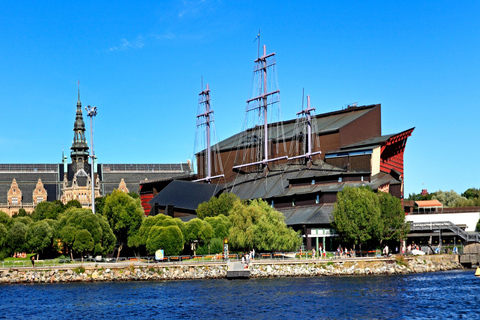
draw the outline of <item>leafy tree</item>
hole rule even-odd
[[[12,218],[9,215],[2,211],[0,211],[0,224],[6,225],[4,226],[7,228],[9,228],[13,222]]]
[[[4,224],[0,223],[0,260],[2,260],[6,257],[10,255],[10,249],[7,245],[8,237],[8,230]]]
[[[470,200],[471,199],[473,199],[480,198],[480,189],[473,188],[468,188],[464,193],[463,192],[461,196],[466,198]]]
[[[10,229],[9,228],[7,240],[8,245],[11,249],[11,251],[16,252],[23,252],[27,250],[26,244],[26,240],[27,226],[23,223],[19,221],[15,221]]]
[[[21,217],[12,218],[13,220],[13,222],[21,222],[28,226],[29,225],[33,223],[33,220],[28,216],[25,216]]]
[[[12,214],[12,218],[20,217],[24,217],[29,216],[25,209],[24,208],[20,208],[18,212],[13,215]]]
[[[69,231],[71,232],[72,228],[76,230],[75,235],[76,240],[78,230],[86,229],[89,232],[93,240],[94,250],[93,254],[105,254],[112,251],[115,245],[116,239],[105,217],[92,213],[90,209],[70,208],[59,216],[58,233],[62,242],[69,243],[70,238],[67,236]],[[74,249],[75,243],[75,239],[72,246],[73,251],[79,251]],[[82,235],[82,244],[85,238]],[[69,227],[69,229],[64,229]]]
[[[343,237],[347,242],[353,242],[355,245],[365,243],[379,234],[379,222],[381,218],[381,212],[379,204],[379,199],[375,193],[369,188],[365,187],[354,188],[354,187],[347,186],[337,194],[337,200],[334,206],[333,214],[334,220],[334,227]]]
[[[379,223],[378,238],[381,244],[383,240],[389,240],[394,239],[398,241],[405,239],[409,231],[409,226],[405,220],[405,215],[400,199],[397,198],[388,193],[380,192],[378,194],[381,214]]]
[[[480,218],[476,225],[476,231],[480,231]]]
[[[70,202],[69,200],[65,206],[65,209],[74,208],[82,208],[82,207],[81,203],[77,200],[70,200]]]
[[[137,234],[128,238],[128,246],[133,247],[140,249],[146,248],[147,242],[150,235],[151,229],[156,226],[158,227],[177,226],[181,231],[180,224],[184,229],[183,223],[177,218],[175,219],[169,216],[161,214],[154,216],[150,216],[144,219]],[[182,231],[182,242],[184,240]]]
[[[33,252],[37,252],[37,254],[42,253],[47,249],[52,247],[54,231],[50,225],[45,221],[38,221],[29,225],[26,235],[28,249]]]
[[[207,217],[212,217],[220,215],[228,216],[234,204],[239,198],[232,193],[223,193],[218,197],[213,197],[207,202],[201,203],[198,207],[196,211],[198,218],[203,219]]]
[[[8,231],[5,225],[0,223],[0,249],[5,247],[7,243],[8,235]]]
[[[52,202],[42,202],[37,205],[31,216],[34,221],[38,221],[46,219],[57,219],[58,215],[63,212],[64,212],[64,205],[60,201],[56,200]]]
[[[165,255],[178,255],[182,250],[184,241],[183,236],[179,227],[175,225],[172,225],[164,227],[158,226],[153,226],[150,230],[148,238],[146,244],[146,248],[149,253],[152,254],[159,249],[163,249]]]
[[[86,251],[90,251],[94,249],[95,243],[94,245],[94,240],[91,234],[88,230],[84,229],[82,229],[77,231],[75,235],[75,239],[72,248],[74,252],[76,252],[81,253],[82,259],[83,262],[83,256]],[[100,246],[97,250],[101,250]]]
[[[106,197],[103,210],[103,214],[107,219],[117,239],[119,245],[118,252],[118,257],[124,245],[128,245],[128,238],[137,234],[144,218],[144,212],[139,199],[135,199],[123,192],[115,189],[111,194]]]
[[[135,199],[140,199],[140,195],[137,193],[133,191],[130,191],[128,194],[129,196]]]
[[[212,238],[209,244],[205,244],[201,246],[197,249],[196,253],[200,255],[215,254],[222,253],[223,251],[223,238]]]
[[[456,192],[452,190],[448,191],[444,191],[440,190],[436,192],[436,194],[431,198],[437,200],[441,202],[442,203],[444,207],[455,207],[457,201],[461,199],[461,196],[456,193]]]
[[[191,220],[186,223],[186,230],[184,235],[185,237],[185,241],[188,242],[192,242],[196,240],[200,240],[201,236],[201,233],[204,227],[204,222],[201,220],[197,218]]]
[[[99,197],[95,198],[95,213],[98,214],[103,214],[103,213],[105,202],[106,197]]]
[[[75,239],[76,231],[75,227],[67,225],[60,230],[58,234],[60,240],[62,241],[63,245],[67,250],[64,250],[64,252],[69,251],[71,260],[73,260],[73,244]]]
[[[232,247],[239,249],[246,249],[257,248],[261,250],[271,251],[276,250],[293,250],[301,244],[301,239],[298,234],[286,225],[282,214],[269,206],[267,202],[261,200],[254,200],[247,204],[241,201],[236,201],[231,211],[230,218],[232,225],[229,232],[229,241]]]
[[[408,198],[406,200],[416,201],[431,200],[434,193],[429,193],[424,196],[424,195],[412,193],[413,194],[409,194]]]
[[[223,215],[219,215],[215,217],[207,217],[203,220],[212,226],[214,233],[214,237],[217,238],[224,239],[222,238],[228,237],[229,228],[231,227],[231,223],[228,217],[227,217]]]

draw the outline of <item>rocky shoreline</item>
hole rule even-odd
[[[165,264],[117,266],[108,267],[102,266],[59,267],[45,268],[13,268],[0,270],[0,283],[12,284],[17,283],[55,283],[78,282],[127,281],[151,281],[174,280],[226,278],[227,270],[226,264],[199,264]],[[457,255],[435,255],[433,256],[407,257],[399,256],[387,258],[371,259],[306,260],[290,261],[257,261],[250,266],[250,278],[279,277],[335,276],[380,275],[407,274],[463,269]]]

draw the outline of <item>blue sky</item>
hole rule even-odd
[[[476,140],[479,135],[480,35],[480,2],[426,1],[397,2],[375,1],[203,1],[124,1],[89,3],[62,1],[39,2],[35,1],[1,1],[0,6],[0,107],[2,111],[0,133],[0,163],[58,163],[61,159],[62,147],[68,155],[72,140],[79,78],[82,104],[96,105],[99,111],[95,121],[95,151],[101,163],[185,163],[193,154],[198,94],[201,89],[201,78],[210,85],[217,135],[224,139],[241,130],[244,118],[245,102],[250,96],[253,62],[257,55],[256,33],[261,29],[261,45],[266,44],[268,53],[275,51],[283,120],[294,118],[301,106],[302,88],[310,95],[317,114],[338,110],[356,101],[360,105],[382,103],[382,134],[390,134],[417,127],[408,141],[405,156],[405,193],[419,193],[423,187],[431,191],[452,189],[460,193],[471,187],[480,187],[477,164],[480,153]]]

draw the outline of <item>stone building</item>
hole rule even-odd
[[[45,201],[61,200],[64,204],[71,200],[77,200],[86,208],[91,207],[91,168],[88,143],[85,134],[85,125],[79,91],[74,126],[74,136],[71,148],[69,164],[67,156],[62,156],[62,163],[38,164],[0,164],[0,210],[10,215],[17,213],[21,207],[31,214],[38,203]],[[97,163],[96,158],[94,162],[95,197],[106,195],[116,189],[126,192],[133,191],[139,193],[139,181],[172,178],[179,176],[189,176],[191,172],[190,163],[158,164],[111,164]]]

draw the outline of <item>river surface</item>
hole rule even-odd
[[[474,277],[474,270],[465,270],[407,275],[379,276],[279,278],[240,280],[229,281],[225,279],[176,281],[39,284],[20,284],[0,285],[0,319],[146,319],[342,319],[480,319],[480,278]]]

